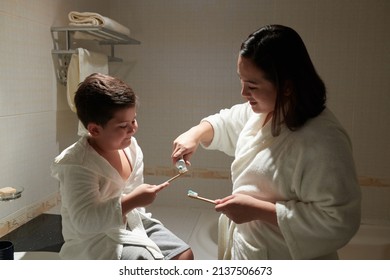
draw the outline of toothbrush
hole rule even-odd
[[[199,196],[198,193],[195,192],[191,190],[188,191],[188,196],[191,198],[197,199],[207,202],[214,204],[215,204],[217,203],[213,200],[202,197]]]
[[[166,181],[169,182],[170,182],[178,178],[182,175],[186,173],[188,170],[184,170],[186,171],[178,172],[180,173],[174,176],[168,180]]]

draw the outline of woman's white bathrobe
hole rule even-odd
[[[131,192],[136,187],[143,183],[143,154],[135,138],[132,138],[130,146],[124,150],[133,167],[133,171],[128,180],[124,181],[116,170],[88,144],[87,136],[83,136],[74,144],[63,151],[55,160],[51,167],[52,176],[60,181],[60,190],[62,202],[61,212],[62,218],[62,232],[65,242],[60,251],[61,258],[66,259],[120,259],[123,246],[122,244],[130,244],[146,246],[156,258],[164,258],[155,243],[147,237],[141,220],[150,218],[150,214],[146,214],[144,208],[135,209],[127,215],[127,224],[131,231],[126,229],[126,225],[123,220],[120,201],[122,194]]]
[[[262,199],[276,204],[278,227],[258,220],[242,224],[236,224],[221,214],[219,225],[219,259],[296,259],[337,258],[337,250],[347,243],[357,231],[360,223],[360,202],[361,196],[352,155],[350,139],[345,131],[330,111],[326,109],[317,117],[308,121],[302,128],[294,132],[283,127],[280,136],[272,137],[270,122],[263,127],[265,115],[254,113],[248,103],[222,110],[217,114],[204,118],[214,127],[214,139],[208,148],[222,151],[235,157],[231,167],[233,193],[246,191]]]

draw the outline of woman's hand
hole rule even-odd
[[[276,212],[276,208],[274,203],[262,200],[254,197],[248,194],[236,193],[224,198],[216,200],[217,205],[215,206],[215,210],[224,214],[230,219],[237,224],[246,223],[255,220],[261,220],[272,224],[278,226]]]
[[[127,194],[122,197],[122,214],[125,215],[132,210],[138,207],[144,207],[152,204],[156,197],[157,193],[169,185],[168,181],[163,183],[164,184],[157,185],[143,184],[137,187],[131,192]]]
[[[173,151],[171,156],[174,165],[179,159],[183,158],[186,164],[186,165],[190,165],[190,159],[197,149],[199,145],[199,141],[197,141],[190,131],[187,131],[176,138],[173,143]]]
[[[199,125],[193,127],[176,138],[173,142],[173,149],[171,157],[174,165],[179,159],[183,158],[187,165],[191,165],[189,160],[196,151],[200,143],[202,143],[207,146],[211,143],[214,133],[211,124],[205,121],[200,123]]]

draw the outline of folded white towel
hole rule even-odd
[[[76,113],[76,108],[74,102],[74,96],[80,83],[90,74],[97,73],[108,74],[108,59],[107,55],[102,54],[88,51],[88,50],[82,48],[78,48],[76,53],[72,55],[69,65],[67,75],[67,97],[68,103],[72,111]]]
[[[97,13],[89,12],[83,12],[72,11],[68,15],[70,22],[69,24],[75,26],[100,26],[125,35],[130,37],[130,30],[126,27],[112,19],[101,15]]]

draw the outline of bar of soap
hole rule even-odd
[[[16,189],[12,187],[3,187],[5,188],[1,188],[0,191],[0,195],[8,195],[16,193]]]

